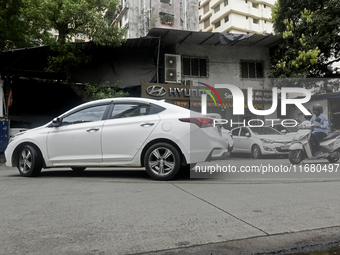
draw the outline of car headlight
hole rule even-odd
[[[271,144],[275,142],[273,140],[265,139],[259,139],[264,143],[270,143]]]
[[[302,135],[296,138],[297,137],[294,137],[293,142],[295,142],[303,140],[308,139],[309,134],[305,134],[307,135]]]

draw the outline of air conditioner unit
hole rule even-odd
[[[165,82],[170,83],[181,83],[181,56],[179,55],[169,54],[165,54]]]

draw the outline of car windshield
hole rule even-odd
[[[286,127],[286,129],[290,132],[298,132],[298,128],[296,127]]]
[[[254,134],[257,135],[282,135],[282,133],[278,132],[278,131],[270,127],[249,127]]]

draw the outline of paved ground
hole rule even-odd
[[[39,178],[26,178],[20,177],[17,170],[7,168],[2,164],[0,168],[0,254],[169,254],[222,254],[287,253],[320,249],[340,245],[340,168],[337,172],[269,173],[238,173],[224,174],[215,179],[195,179],[183,178],[167,182],[152,181],[143,170],[133,169],[126,171],[122,169],[89,169],[79,176],[68,169],[51,169],[43,171]],[[213,162],[215,164],[226,165],[230,164],[240,170],[241,166],[269,165],[280,165],[289,166],[287,158],[256,160],[245,158],[233,158],[226,161]],[[305,162],[310,165],[320,163],[324,166],[330,167],[324,160],[319,162]]]

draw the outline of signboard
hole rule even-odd
[[[195,87],[191,86],[175,84],[164,84],[146,83],[142,83],[141,89],[143,98],[160,99],[180,100],[184,100],[201,101],[201,95],[205,92],[197,87],[197,90]],[[260,90],[253,90],[253,103],[272,103],[272,91]],[[217,93],[220,95],[222,102],[233,102],[233,96],[231,92],[227,89],[216,89]],[[242,89],[244,96],[247,97],[247,90]],[[212,100],[209,96],[207,101],[212,102]]]

